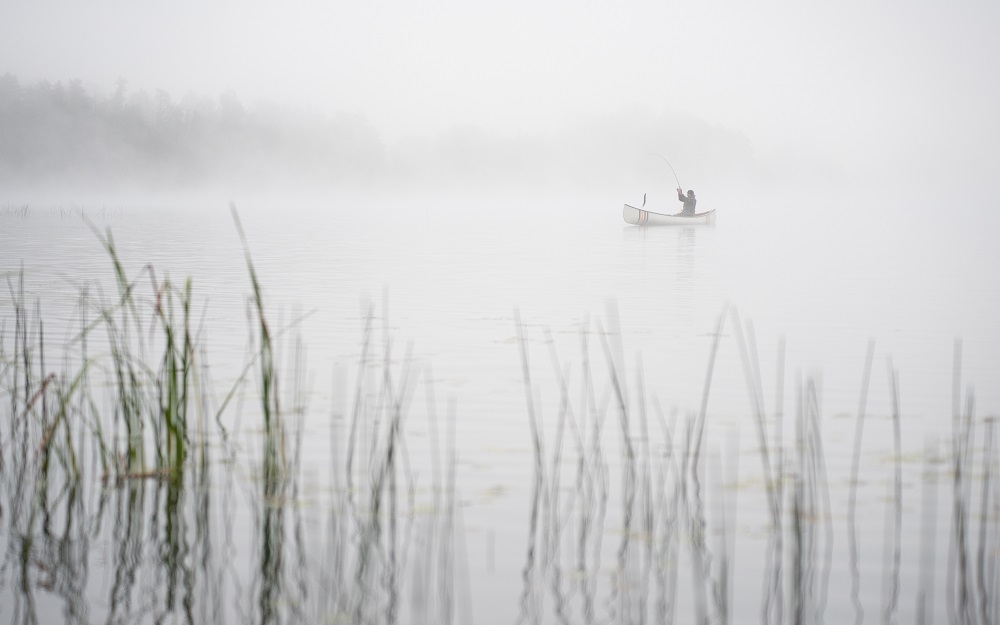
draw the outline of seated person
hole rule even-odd
[[[679,201],[683,202],[683,209],[681,214],[685,216],[693,216],[695,213],[696,201],[694,190],[687,190],[687,196],[683,195],[683,191],[681,188],[677,188],[678,196]]]

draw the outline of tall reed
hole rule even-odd
[[[439,415],[431,370],[395,344],[383,305],[380,351],[374,306],[365,314],[353,403],[331,417],[330,493],[320,506],[311,506],[299,486],[305,349],[299,341],[283,361],[282,329],[272,323],[246,235],[232,207],[250,278],[251,354],[241,375],[215,408],[191,279],[179,286],[145,265],[133,274],[111,237],[98,235],[110,259],[116,294],[110,301],[81,292],[72,340],[56,347],[40,302],[29,301],[23,273],[7,275],[7,297],[0,325],[0,510],[2,553],[0,614],[16,622],[35,622],[57,596],[66,621],[469,623],[457,426],[460,414],[453,396]],[[779,342],[775,403],[768,411],[753,324],[742,322],[734,306],[723,311],[714,329],[700,404],[689,413],[665,412],[640,354],[627,361],[616,311],[579,329],[577,358],[564,360],[550,331],[537,338],[515,312],[531,470],[517,621],[526,623],[821,622],[830,618],[834,518],[840,518],[830,480],[820,380],[800,377],[787,435],[784,429],[784,341]],[[976,624],[1000,621],[1000,458],[995,417],[976,417],[975,393],[961,385],[961,343],[955,345],[953,415],[945,460],[937,459],[937,442],[928,440],[923,469],[923,530],[917,591],[908,602],[903,531],[912,489],[904,488],[902,433],[908,411],[895,366],[888,360],[889,415],[867,414],[873,347],[869,344],[854,429],[846,503],[851,605],[855,619],[863,618],[862,591],[878,573],[883,581],[880,620],[905,622],[911,605],[918,622],[936,622],[935,596],[952,622]],[[872,469],[869,481],[885,483],[882,571],[861,564],[858,508],[864,431],[880,416],[891,426],[891,462]],[[737,418],[753,430],[759,469],[741,465],[738,427],[722,426],[709,405],[716,363],[731,326],[742,366],[748,402]],[[253,464],[261,478],[242,499],[236,447],[225,434],[218,454],[207,415],[239,410],[233,399],[249,387],[264,434]],[[764,528],[761,552],[737,555],[736,540],[749,498],[760,497]],[[429,437],[409,436],[411,400],[423,388]],[[947,501],[947,558],[936,566],[937,501]],[[413,446],[427,442],[430,479],[411,465]],[[529,347],[540,340],[547,346],[548,378],[534,366]],[[252,537],[240,536],[235,518],[249,511],[254,522]],[[741,601],[756,600],[760,583],[758,619],[740,613]],[[749,562],[762,571],[760,577],[738,576]]]

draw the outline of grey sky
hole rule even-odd
[[[380,2],[142,1],[0,0],[0,70],[27,81],[80,79],[110,92],[120,76],[134,89],[165,89],[178,99],[188,92],[213,96],[232,88],[246,103],[261,99],[322,110],[361,112],[390,142],[410,134],[435,133],[455,125],[476,125],[501,133],[537,132],[606,115],[671,113],[692,116],[744,134],[760,152],[803,148],[841,159],[858,159],[870,167],[917,161],[923,153],[977,178],[997,167],[1000,40],[1000,2],[868,2],[806,3],[788,0],[683,2],[469,1]]]

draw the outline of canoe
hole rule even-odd
[[[716,219],[714,210],[688,216],[677,214],[670,215],[648,211],[625,204],[623,211],[623,217],[626,222],[633,225],[685,225],[714,224]]]

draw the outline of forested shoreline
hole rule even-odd
[[[754,161],[752,144],[740,133],[692,118],[667,113],[606,115],[542,132],[515,134],[465,124],[444,130],[425,130],[387,143],[373,124],[359,113],[333,111],[326,113],[262,103],[247,106],[231,90],[213,98],[190,93],[177,100],[165,91],[130,90],[125,79],[105,93],[80,81],[28,83],[8,73],[0,76],[0,185],[8,189],[56,188],[171,190],[197,189],[219,184],[244,187],[288,184],[328,188],[411,187],[440,184],[473,185],[477,188],[523,187],[576,188],[612,183],[624,172],[633,172],[646,156],[665,147],[685,155],[685,171],[693,174],[745,169]]]
[[[230,91],[215,99],[190,94],[178,102],[163,90],[130,92],[122,80],[112,94],[89,91],[81,81],[24,83],[8,73],[0,77],[0,182],[27,184],[55,179],[84,183],[123,180],[155,185],[197,185],[234,176],[255,178],[290,177],[317,182],[339,183],[382,173],[386,166],[386,151],[375,131],[360,116],[344,115],[324,117],[264,107],[248,108]]]

